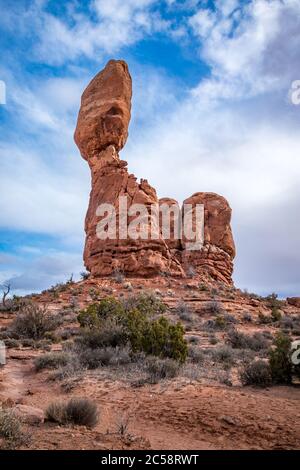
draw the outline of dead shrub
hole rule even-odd
[[[164,379],[170,379],[175,377],[178,375],[180,368],[180,364],[176,361],[172,359],[168,358],[149,357],[146,361],[146,369],[149,374],[148,381],[153,384],[158,382]]]
[[[260,351],[268,348],[268,342],[264,335],[260,333],[255,333],[251,336],[240,332],[234,329],[228,333],[228,341],[233,348],[238,349],[250,349],[254,351]]]
[[[40,307],[34,304],[27,304],[18,314],[12,323],[10,328],[14,335],[21,338],[30,338],[36,340],[45,338],[46,334],[56,329],[60,324],[60,319],[55,315],[51,313],[45,308]]]
[[[81,425],[93,428],[98,423],[99,419],[99,414],[98,409],[96,404],[90,400],[85,398],[71,398],[67,403],[59,401],[54,402],[49,405],[46,411],[46,416],[49,421],[56,422],[60,424],[70,424]]]
[[[19,420],[11,409],[0,409],[0,437],[4,439],[5,441],[4,445],[6,449],[14,449],[18,447],[26,442],[25,434],[23,432],[20,420]]]
[[[62,366],[66,366],[71,359],[70,354],[68,354],[64,352],[51,352],[38,357],[34,360],[35,371],[39,371],[43,369],[55,369]]]
[[[244,366],[240,373],[240,378],[243,385],[252,385],[260,387],[268,387],[272,382],[272,377],[270,365],[266,361],[258,360]]]

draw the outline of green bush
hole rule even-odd
[[[81,326],[90,328],[99,327],[104,320],[109,317],[113,317],[118,318],[124,316],[124,308],[122,304],[118,300],[113,297],[107,297],[99,302],[91,304],[85,309],[80,312],[77,318]]]
[[[280,311],[278,307],[277,306],[273,306],[272,309],[271,314],[272,320],[273,322],[277,322],[280,321],[282,316]]]
[[[166,318],[162,317],[149,325],[149,330],[144,337],[144,346],[143,350],[148,354],[171,358],[180,362],[185,362],[187,355],[187,344],[184,338],[184,331],[183,326],[179,323],[172,325]]]
[[[144,351],[147,355],[151,355],[171,358],[180,362],[184,362],[186,359],[188,350],[186,342],[184,338],[184,330],[182,324],[178,323],[175,325],[171,324],[166,318],[162,317],[154,321],[150,321],[138,311],[134,309],[134,311],[129,312],[127,325],[129,333],[129,338],[133,351]]]
[[[266,361],[258,360],[244,366],[244,368],[240,372],[240,378],[243,385],[254,385],[260,387],[266,387],[272,384],[272,377],[270,365]]]
[[[222,329],[224,329],[227,325],[227,323],[223,315],[217,315],[216,319],[215,320],[215,321],[217,328]]]
[[[266,297],[265,296],[265,300],[266,302],[268,307],[272,309],[275,308],[279,309],[282,305],[283,302],[279,300],[278,299],[278,295],[274,293],[273,293]]]
[[[270,365],[272,378],[275,383],[287,384],[291,382],[292,374],[291,349],[291,339],[280,331],[276,336],[274,343],[275,348],[270,350],[269,357],[269,363]]]
[[[141,294],[140,296],[136,296],[129,299],[124,306],[116,299],[110,298],[105,299],[97,304],[92,304],[85,310],[81,312],[78,318],[81,325],[85,327],[81,335],[77,340],[81,345],[92,349],[101,348],[109,346],[116,347],[129,343],[134,352],[142,351],[148,354],[163,357],[168,357],[181,362],[185,361],[187,354],[187,345],[184,339],[184,329],[180,323],[173,325],[167,319],[163,317],[152,319],[153,315],[163,311],[166,307],[161,302],[150,294]]]
[[[166,311],[166,306],[154,293],[150,292],[144,292],[130,297],[124,301],[124,307],[126,311],[134,310],[135,309],[145,315],[149,317],[150,316],[162,314]]]

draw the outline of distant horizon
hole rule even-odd
[[[222,1],[172,0],[112,0],[74,1],[22,0],[15,2],[1,0],[0,39],[2,60],[0,66],[0,159],[1,163],[0,234],[0,283],[11,282],[12,294],[23,295],[42,291],[71,277],[78,281],[83,270],[84,222],[90,190],[89,168],[81,157],[73,139],[81,95],[87,85],[111,58],[122,58],[128,63],[133,82],[132,115],[127,143],[119,156],[128,162],[129,172],[148,180],[161,197],[175,197],[179,202],[199,191],[216,193],[226,197],[232,209],[232,226],[237,254],[234,264],[235,287],[264,296],[276,292],[280,298],[300,296],[300,186],[300,136],[299,132],[300,110],[300,2],[293,0],[228,0]]]

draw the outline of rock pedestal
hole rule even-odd
[[[208,275],[214,279],[230,284],[233,266],[232,262],[235,254],[234,244],[230,226],[231,210],[226,200],[222,197],[212,193],[196,193],[185,201],[193,207],[197,204],[204,204],[205,223],[204,236],[204,245],[201,250],[188,251],[186,239],[176,239],[176,225],[171,215],[171,236],[166,239],[160,226],[161,218],[155,218],[151,209],[160,205],[179,206],[175,200],[167,198],[159,200],[155,190],[146,180],[137,181],[134,175],[128,173],[127,162],[121,160],[118,153],[126,143],[131,110],[132,83],[127,64],[123,61],[110,60],[106,66],[89,84],[83,94],[74,137],[82,156],[90,165],[92,184],[89,206],[85,222],[86,241],[84,252],[85,266],[93,276],[108,276],[117,269],[128,275],[146,277],[164,273],[174,276],[184,276],[187,269],[191,267],[199,273]],[[148,233],[148,237],[136,238],[120,235],[120,227],[129,228],[135,217],[132,212],[124,219],[119,200],[129,208],[136,204],[142,204],[146,211],[142,215],[138,213],[140,230]],[[98,236],[100,232],[107,230],[109,237]],[[110,222],[115,214],[115,223]],[[151,232],[154,227],[155,237]]]

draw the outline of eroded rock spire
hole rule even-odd
[[[132,83],[127,64],[123,61],[111,60],[101,72],[96,75],[83,93],[74,138],[83,158],[88,161],[91,170],[92,184],[88,211],[85,222],[86,240],[84,254],[85,267],[95,276],[108,276],[117,268],[128,275],[139,276],[151,276],[165,272],[171,275],[184,276],[189,266],[204,278],[209,277],[230,284],[235,250],[230,226],[231,210],[228,203],[224,198],[213,193],[196,193],[184,202],[190,204],[193,220],[195,204],[203,204],[205,217],[204,244],[201,250],[188,251],[185,238],[175,240],[173,231],[169,239],[164,239],[159,222],[156,236],[145,239],[126,237],[125,239],[119,236],[119,227],[121,223],[120,206],[120,198],[130,207],[136,204],[140,204],[147,209],[140,226],[154,226],[155,222],[151,211],[151,207],[160,205],[155,189],[145,179],[138,183],[134,175],[128,173],[127,162],[120,160],[118,152],[122,149],[127,140],[131,109]],[[104,239],[97,237],[97,228],[104,215],[98,208],[106,204],[112,206],[116,217],[116,231],[114,236]],[[176,200],[164,198],[160,203],[178,206]],[[126,224],[132,223],[133,217],[129,215]]]

